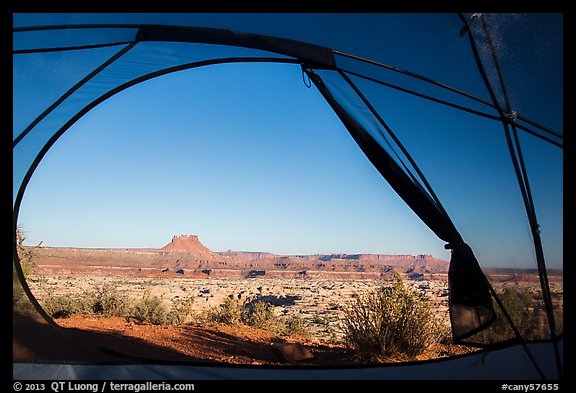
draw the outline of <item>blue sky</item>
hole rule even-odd
[[[34,174],[23,199],[19,221],[27,232],[30,245],[42,241],[48,246],[109,247],[161,247],[175,234],[198,234],[205,245],[216,251],[231,249],[275,252],[283,254],[302,254],[327,252],[420,254],[429,253],[442,258],[449,258],[441,242],[394,193],[365,157],[317,91],[304,85],[299,66],[275,64],[236,64],[211,66],[161,77],[132,88],[105,102],[79,121],[52,148]]]
[[[375,170],[315,88],[305,87],[299,66],[282,64],[220,64],[166,75],[135,86],[108,99],[79,120],[52,147],[33,174],[22,201],[18,221],[26,233],[28,245],[42,241],[47,246],[98,247],[162,247],[176,234],[197,234],[209,249],[265,251],[283,254],[352,253],[429,254],[449,260],[444,244],[420,221]],[[529,227],[500,124],[353,78],[412,154],[458,228],[484,266],[535,267]],[[452,70],[476,70],[465,39],[454,39],[461,23],[451,15],[444,16],[439,40],[424,33],[436,24],[424,14],[405,18],[423,23],[403,23],[404,17],[393,18],[371,41],[340,40],[342,50],[363,55],[376,45],[385,44],[381,60],[487,96],[479,75]],[[503,69],[508,72],[512,100],[520,112],[557,130],[562,130],[561,106],[541,90],[561,98],[562,77],[556,70],[563,59],[550,56],[554,45],[533,48],[529,43],[538,31],[556,30],[562,18],[544,15],[531,31],[516,29],[510,58],[502,59]],[[562,156],[557,147],[549,146],[521,132],[521,140],[541,227],[548,267],[562,267],[562,191],[563,187]],[[41,78],[24,69],[15,81],[15,97],[24,103],[21,113],[34,112],[54,99],[49,90],[55,78],[81,78],[83,70]],[[239,31],[250,16],[215,15],[213,28],[231,25]],[[280,16],[271,16],[269,25],[261,25],[280,36],[294,31],[292,24],[282,24]],[[358,15],[351,19],[351,29],[366,29],[374,15]],[[114,16],[79,15],[79,22],[114,22]],[[382,77],[393,83],[413,83],[395,74],[383,72]],[[323,15],[325,26],[340,26],[340,15]],[[310,33],[324,45],[332,39],[323,29]],[[29,114],[14,121],[17,134],[30,118]],[[69,15],[56,16],[54,24],[72,21]],[[117,48],[100,49],[103,59]],[[412,45],[422,49],[415,63]],[[314,27],[312,16],[300,19]],[[403,40],[387,40],[392,35]]]

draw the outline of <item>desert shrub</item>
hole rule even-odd
[[[208,310],[206,317],[208,321],[215,322],[224,323],[232,325],[240,325],[242,324],[266,330],[282,335],[299,334],[305,336],[309,335],[308,326],[302,318],[294,317],[281,318],[277,316],[274,310],[275,306],[268,302],[257,300],[241,304],[234,299],[228,298],[217,307]]]
[[[502,302],[505,308],[516,325],[525,338],[533,338],[532,336],[536,334],[536,326],[537,322],[535,316],[530,310],[533,301],[533,297],[526,291],[523,291],[513,287],[506,287],[503,292],[499,295]]]
[[[26,238],[20,226],[16,227],[16,235],[17,251],[20,264],[24,277],[26,277],[32,272],[33,262],[36,255],[34,251],[33,247],[24,246],[24,242]],[[42,244],[40,243],[37,247],[38,247]]]
[[[156,325],[166,324],[169,310],[163,299],[159,296],[153,295],[148,291],[138,300],[134,304],[127,317],[128,320],[133,320],[139,323],[150,323]]]
[[[233,325],[238,325],[242,323],[246,320],[247,316],[247,309],[243,305],[239,304],[235,299],[228,298],[223,302],[218,307],[210,309],[208,313],[208,318],[210,321],[223,323]]]
[[[520,333],[524,339],[545,338],[546,333],[538,330],[538,319],[534,313],[530,309],[533,302],[533,297],[527,292],[514,287],[505,287],[503,291],[498,295],[504,307]],[[497,342],[513,338],[515,334],[509,322],[506,318],[503,312],[494,300],[494,309],[496,313],[496,320],[484,331],[479,334],[479,336],[483,342]]]
[[[257,301],[245,308],[249,311],[246,314],[245,321],[248,325],[256,327],[262,329],[272,331],[280,331],[280,324],[278,319],[275,314],[274,309],[275,306],[270,303],[262,301]]]
[[[340,330],[337,324],[332,325],[330,320],[327,316],[319,315],[315,315],[310,321],[310,325],[315,326],[321,329],[320,334],[325,337],[328,337],[330,341],[334,342],[338,341],[335,330]]]
[[[173,325],[179,324],[185,322],[192,312],[192,308],[194,301],[194,296],[186,296],[188,297],[174,299],[172,302],[171,307],[167,315],[167,323]]]
[[[125,316],[130,308],[130,303],[126,295],[123,294],[112,285],[108,284],[97,288],[94,292],[89,294],[88,296],[92,303],[90,307],[93,314],[107,316],[107,317],[114,316]]]
[[[350,347],[359,351],[363,357],[378,358],[385,357],[413,357],[422,353],[439,339],[439,325],[426,301],[419,299],[417,295],[405,287],[400,275],[396,275],[392,286],[383,288],[379,290],[356,296],[355,301],[352,305],[344,309],[345,313],[342,325],[345,343]]]
[[[109,317],[114,316],[124,317],[129,321],[134,321],[138,323],[148,323],[157,325],[166,324],[180,324],[192,313],[192,305],[194,300],[192,296],[174,300],[169,308],[163,298],[147,292],[139,299],[133,302],[124,294],[111,285],[105,285],[90,292],[78,296],[66,295],[54,295],[50,292],[42,301],[43,307],[49,316],[53,318],[65,318],[75,315],[96,315]]]
[[[63,318],[68,318],[74,315],[88,313],[89,307],[84,298],[78,297],[74,297],[71,295],[55,295],[49,294],[44,300],[42,305],[47,314],[54,319]]]
[[[296,316],[291,316],[283,320],[283,329],[282,334],[287,336],[295,334],[307,337],[310,336],[310,331],[308,325],[304,319],[300,317]]]

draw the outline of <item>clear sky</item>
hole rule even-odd
[[[34,174],[23,199],[19,221],[27,233],[30,245],[42,241],[47,246],[105,247],[162,247],[175,234],[197,234],[205,245],[215,251],[233,249],[295,254],[347,252],[414,254],[429,253],[442,258],[449,258],[441,242],[396,195],[368,161],[317,90],[304,86],[299,66],[275,64],[234,64],[211,66],[161,77],[134,87],[105,102],[79,121],[52,148]]]
[[[26,233],[28,245],[42,241],[45,246],[146,248],[166,245],[173,235],[195,234],[213,251],[234,250],[265,251],[283,254],[345,253],[428,254],[449,260],[444,245],[403,202],[369,162],[315,87],[305,87],[299,66],[283,64],[219,64],[167,75],[134,86],[108,99],[79,120],[52,147],[34,173],[24,195],[18,221]],[[529,227],[500,124],[353,78],[411,153],[433,187],[464,239],[472,246],[482,266],[535,267]],[[561,151],[521,132],[520,136],[541,227],[548,267],[562,267],[563,256],[562,200],[563,180]],[[563,88],[561,74],[550,72],[561,59],[537,63],[528,60],[535,54],[548,60],[546,48],[531,48],[527,31],[515,31],[516,58],[503,59],[502,68],[509,71],[511,96],[519,101],[521,112],[558,130],[562,129],[561,107],[535,91],[546,88],[557,93]],[[385,42],[400,61],[396,65],[430,75],[439,80],[465,85],[475,94],[485,91],[479,76],[452,72],[451,64],[457,69],[475,69],[472,57],[450,55],[461,52],[467,41],[448,36],[442,48],[424,45],[421,60],[413,64],[414,54],[397,39]],[[415,41],[426,39],[425,24],[406,24],[399,17],[374,40],[389,37],[388,29],[403,39]],[[512,67],[544,67],[543,79],[525,81]],[[561,18],[544,16],[534,31],[556,29]],[[364,28],[361,15],[352,20],[356,29]],[[376,43],[362,42],[358,54]],[[355,42],[343,42],[354,52]],[[338,15],[326,15],[327,23]],[[435,57],[430,51],[444,51]],[[440,35],[454,31],[452,26]],[[289,24],[278,29],[293,29]],[[430,22],[423,14],[419,19]]]

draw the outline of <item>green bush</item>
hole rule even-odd
[[[167,324],[168,316],[169,311],[167,306],[162,298],[155,295],[153,297],[149,291],[148,291],[135,303],[127,317],[128,320],[133,320],[139,323],[150,323],[156,325]]]
[[[223,323],[233,325],[246,325],[270,331],[284,336],[294,334],[299,334],[305,336],[309,335],[308,326],[302,318],[296,317],[281,318],[277,316],[274,310],[275,306],[270,303],[258,300],[241,304],[237,301],[228,297],[226,300],[217,307],[210,309],[207,314],[208,321]]]
[[[278,330],[279,324],[278,319],[273,311],[275,306],[269,303],[261,301],[256,301],[248,308],[248,312],[246,315],[246,323],[251,326],[266,330],[273,331]]]
[[[536,319],[529,309],[533,301],[533,297],[526,291],[524,291],[511,287],[506,287],[503,292],[499,296],[505,308],[515,323],[520,329],[523,334],[529,338],[532,334],[536,323]]]
[[[148,291],[141,298],[134,302],[111,285],[106,285],[84,294],[75,296],[71,295],[54,295],[50,292],[41,302],[48,315],[55,319],[62,318],[67,318],[73,315],[95,315],[109,317],[115,316],[124,317],[128,320],[140,323],[149,323],[157,325],[166,324],[181,324],[191,315],[194,298],[190,296],[174,300],[169,308],[162,297],[154,296]]]
[[[41,302],[48,315],[55,319],[62,318],[67,318],[73,315],[92,315],[115,316],[124,316],[129,308],[129,300],[118,291],[111,286],[103,286],[94,291],[78,295],[65,294],[63,295],[54,295],[51,291]]]
[[[283,321],[284,328],[282,334],[287,336],[295,334],[307,337],[310,336],[310,331],[308,325],[303,318],[296,316],[292,316],[287,318]]]
[[[227,324],[232,325],[238,325],[244,322],[247,318],[247,309],[243,305],[239,304],[235,299],[228,298],[216,308],[212,308],[208,313],[208,319],[214,322],[218,322]]]
[[[510,317],[524,339],[530,339],[547,338],[546,332],[539,331],[538,326],[538,319],[535,314],[536,310],[532,311],[530,309],[534,302],[533,297],[526,291],[514,287],[508,286],[498,295],[502,303]],[[484,342],[494,342],[503,341],[515,337],[515,333],[498,304],[494,301],[494,307],[496,314],[496,320],[484,331],[477,336]]]
[[[417,295],[405,287],[403,281],[399,275],[395,275],[393,286],[381,288],[380,290],[356,296],[355,301],[352,305],[344,309],[345,313],[342,326],[345,343],[350,347],[358,351],[364,357],[374,358],[401,357],[413,357],[422,353],[440,339],[440,327],[426,301],[419,299]]]
[[[278,330],[279,321],[274,312],[274,305],[267,302],[258,301],[241,304],[232,298],[228,298],[216,308],[210,309],[208,319],[214,322],[218,322],[233,325],[238,325],[243,324],[256,327],[267,330],[274,331]]]
[[[74,297],[70,295],[55,295],[49,294],[47,298],[43,302],[43,307],[47,314],[54,319],[63,318],[68,318],[74,315],[88,313],[90,307],[83,298],[78,297]]]
[[[192,307],[194,302],[194,298],[192,295],[182,298],[173,299],[171,307],[167,315],[167,323],[173,325],[179,324],[185,322],[187,318],[191,315],[192,311]]]
[[[91,303],[91,310],[93,314],[107,316],[107,317],[114,316],[125,316],[127,311],[130,309],[129,299],[112,285],[108,284],[96,289],[94,293],[91,293],[86,296]]]
[[[32,271],[32,269],[36,255],[32,247],[28,247],[24,245],[25,238],[23,231],[19,225],[16,229],[16,233],[17,251],[20,264],[24,277],[27,277]],[[41,246],[41,243],[37,246],[37,247]]]

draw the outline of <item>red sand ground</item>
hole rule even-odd
[[[174,361],[221,362],[227,363],[260,365],[265,364],[286,364],[273,345],[284,342],[301,342],[314,354],[314,359],[297,364],[338,364],[342,361],[353,364],[354,358],[342,346],[322,345],[302,337],[281,338],[271,332],[247,326],[233,326],[222,324],[186,324],[175,326],[140,324],[128,322],[123,318],[74,317],[57,321],[60,325],[69,329],[76,329],[93,334],[92,340],[99,346],[139,358]]]
[[[184,324],[176,326],[137,324],[118,317],[109,318],[84,316],[75,316],[56,321],[63,328],[61,334],[45,325],[31,324],[20,317],[14,319],[13,361],[53,360],[104,361],[117,361],[123,359],[129,361],[148,360],[261,365],[303,365],[312,366],[350,365],[366,363],[355,352],[347,349],[341,344],[331,344],[300,336],[280,337],[270,332],[247,326],[233,326],[222,324]],[[285,361],[275,347],[280,343],[299,343],[305,346],[315,357],[302,361]],[[468,349],[456,346],[439,346],[433,348],[435,353],[446,356],[466,353]],[[430,359],[432,354],[418,356],[419,360]],[[396,362],[400,359],[387,359],[386,362]]]

